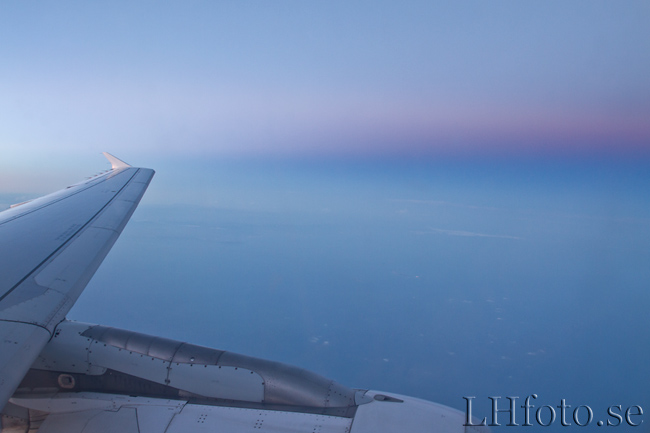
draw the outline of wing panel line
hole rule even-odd
[[[39,206],[35,208],[18,214],[0,222],[0,226],[4,224],[30,214],[67,199],[88,190],[89,189],[97,186],[107,181],[110,178],[105,175],[109,174],[107,173],[103,175],[100,175],[104,178],[99,178],[92,180],[92,184],[88,185],[57,199],[50,201]],[[73,185],[67,188],[73,188],[76,185]],[[38,200],[40,197],[30,201]],[[130,178],[127,184],[132,180]],[[113,174],[119,174],[118,172]],[[66,191],[64,189],[60,191]]]
[[[17,283],[0,297],[0,303],[27,279],[34,274],[34,272],[54,256],[63,248],[92,222],[96,219],[99,214],[116,199],[119,194],[130,184],[132,179],[139,173],[140,169],[138,168],[129,179],[111,199],[82,226],[48,256],[42,261]],[[80,191],[55,201],[59,201],[77,194],[101,183],[99,182]],[[52,202],[38,208],[15,217],[16,218],[46,207],[56,202]]]

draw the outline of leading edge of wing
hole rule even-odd
[[[0,316],[0,410],[12,394],[29,368],[51,336],[55,326],[65,317],[119,236],[147,188],[154,174],[154,170],[123,165],[108,158],[114,168],[107,172],[46,196],[0,213]]]

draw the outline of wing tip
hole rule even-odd
[[[112,169],[116,169],[120,168],[131,167],[131,165],[123,161],[107,152],[102,152],[102,153],[108,160],[111,163]]]

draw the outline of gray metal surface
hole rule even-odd
[[[55,327],[66,315],[118,237],[137,205],[154,174],[153,170],[123,166],[49,195],[12,208],[0,214],[0,409],[4,405],[51,335]]]
[[[279,405],[319,408],[351,408],[357,406],[358,392],[317,374],[300,368],[280,363],[114,328],[104,326],[65,321],[57,327],[55,334],[32,367],[36,369],[92,375],[104,374],[108,369],[183,391],[190,397],[201,397]]]
[[[174,418],[165,433],[184,433],[189,432],[198,433],[202,432],[211,433],[217,432],[240,433],[256,432],[265,433],[348,433],[352,419],[322,415],[292,412],[271,411],[254,409],[223,407],[210,407],[188,404]]]
[[[181,343],[129,331],[119,330],[98,325],[89,328],[81,333],[82,336],[112,346],[163,360],[172,360],[169,367],[169,379],[173,378],[175,369],[180,369],[184,364],[244,369],[255,373],[263,379],[264,392],[262,401],[266,403],[296,405],[316,407],[343,407],[355,405],[355,391],[333,381],[306,370],[285,364],[185,343]],[[152,354],[151,348],[153,340],[157,341],[156,356]],[[96,349],[95,345],[90,347],[91,357]],[[182,384],[169,384],[184,389]],[[70,325],[63,323],[63,327]]]
[[[220,432],[236,433],[253,432],[282,433],[348,433],[353,419],[320,414],[221,406],[210,406],[167,400],[94,393],[68,393],[53,397],[18,398],[11,400],[31,411],[44,411],[50,413],[41,425],[39,433],[94,433],[123,432],[153,433]]]
[[[484,426],[465,427],[465,413],[445,406],[414,398],[391,394],[392,399],[375,399],[375,395],[387,395],[376,391],[367,391],[370,402],[359,407],[352,418],[315,413],[200,404],[175,400],[127,396],[102,393],[76,392],[60,393],[53,396],[38,395],[13,398],[13,402],[18,410],[14,410],[15,416],[27,418],[36,411],[49,413],[38,433],[71,433],[129,431],[144,433],[227,432],[322,433],[489,433],[489,428]]]
[[[18,407],[29,410],[29,414],[22,416],[26,418],[33,413],[48,413],[47,417],[39,423],[29,422],[25,418],[23,425],[29,425],[34,429],[38,428],[38,433],[112,433],[116,432],[155,433],[164,433],[175,415],[179,414],[186,403],[172,400],[135,397],[128,397],[117,395],[94,393],[68,393],[50,397],[12,398]]]
[[[367,395],[374,398],[372,402],[359,407],[352,423],[350,433],[429,433],[433,432],[444,433],[490,433],[489,427],[465,427],[465,413],[446,406],[415,398],[389,393],[390,399],[381,398],[377,399],[373,397],[381,394],[376,391],[368,391]]]

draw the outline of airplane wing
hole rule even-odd
[[[109,154],[105,154],[112,166],[110,170],[47,196],[14,206],[0,214],[0,411],[4,406],[50,338],[56,325],[63,320],[119,236],[138,204],[154,174],[152,169],[132,167]]]
[[[120,329],[63,320],[128,221],[154,174],[152,170],[132,167],[109,155],[112,170],[56,193],[15,207],[0,214],[0,407],[0,428],[3,432],[76,433],[171,433],[227,431],[231,433],[260,432],[279,433],[314,432],[323,433],[489,433],[487,427],[468,420],[469,415],[448,407],[405,396],[351,388],[307,370],[281,363]]]

